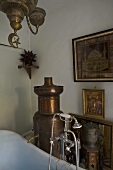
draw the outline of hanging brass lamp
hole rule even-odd
[[[39,26],[41,26],[44,22],[45,17],[46,13],[44,9],[37,7],[38,0],[0,0],[0,11],[4,12],[7,16],[10,22],[10,24],[12,28],[14,31],[14,33],[11,33],[8,38],[9,44],[13,47],[18,47],[19,43],[20,44],[19,40],[19,36],[17,35],[17,31],[21,29],[22,27],[21,23],[24,18],[25,17],[26,17],[27,23],[30,30],[33,34],[37,34]],[[36,28],[35,32],[32,28],[31,25],[32,25]]]

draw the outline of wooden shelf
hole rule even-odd
[[[30,80],[31,78],[31,72],[32,68],[39,69],[39,66],[31,65],[32,66],[24,65],[20,65],[19,64],[18,69],[24,68],[29,76]]]

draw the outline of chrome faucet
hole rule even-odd
[[[75,117],[68,114],[59,113],[55,113],[57,114],[54,114],[52,124],[51,136],[50,141],[50,150],[49,165],[49,170],[50,170],[51,161],[52,149],[53,145],[55,140],[61,140],[62,155],[62,159],[65,160],[66,160],[65,155],[65,150],[71,152],[71,148],[74,147],[75,151],[76,159],[76,170],[78,170],[79,164],[79,152],[80,144],[80,140],[77,139],[73,131],[69,130],[68,126],[67,128],[67,123],[72,122],[73,119],[75,122],[73,126],[74,129],[77,129],[82,127],[83,126],[79,123],[78,122],[76,118]],[[55,116],[59,116],[61,121],[64,121],[65,123],[64,129],[64,133],[62,134],[58,137],[53,137],[54,122]],[[72,141],[69,139],[68,138],[68,134],[71,133],[73,137],[74,141]]]

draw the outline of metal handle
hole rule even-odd
[[[34,136],[27,140],[27,143],[32,143],[30,142],[34,140],[34,139],[38,138],[38,135]]]

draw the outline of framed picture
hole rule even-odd
[[[76,38],[72,39],[73,57],[73,63],[74,77],[74,81],[80,81],[78,82],[87,81],[113,81],[113,29],[109,29],[111,30],[108,30],[92,34]]]
[[[83,112],[84,116],[89,116],[97,118],[104,118],[104,90],[92,89],[84,89],[82,90],[83,102]]]

